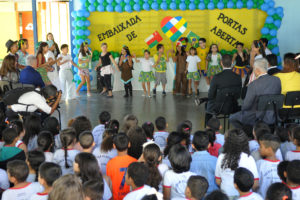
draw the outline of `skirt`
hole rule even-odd
[[[139,82],[150,82],[155,81],[155,77],[152,71],[148,72],[145,72],[141,71],[139,77]]]
[[[38,68],[37,69],[37,70],[40,74],[44,83],[47,84],[51,83],[50,79],[48,78],[47,71],[44,67],[40,67]]]
[[[194,72],[188,72],[187,75],[187,79],[190,80],[191,79],[195,81],[199,81],[200,79],[200,75],[198,71]]]
[[[215,75],[221,72],[222,70],[222,66],[218,65],[214,66],[216,65],[209,65],[207,71],[207,77],[210,77]]]
[[[233,72],[234,72],[239,75],[241,75],[242,78],[247,75],[247,74],[249,70],[246,66],[241,66],[243,67],[239,66],[234,66],[233,68]]]

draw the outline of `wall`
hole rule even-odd
[[[275,0],[276,4],[276,6],[280,6],[284,8],[284,17],[282,21],[282,25],[278,31],[278,35],[280,52],[281,56],[288,52],[300,52],[300,26],[299,24],[300,14],[299,10],[300,6],[300,1],[298,0]]]

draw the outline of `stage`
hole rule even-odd
[[[156,97],[149,98],[142,96],[143,92],[141,91],[133,91],[133,97],[125,98],[123,96],[125,91],[119,91],[117,92],[113,92],[114,96],[113,98],[106,98],[105,96],[101,96],[99,93],[93,92],[91,97],[87,97],[85,92],[81,92],[81,97],[74,100],[66,101],[61,101],[60,108],[62,124],[62,128],[67,127],[68,120],[80,115],[86,115],[91,121],[94,128],[98,123],[98,116],[100,112],[107,111],[111,113],[112,119],[117,119],[122,123],[123,117],[127,114],[133,114],[138,117],[140,126],[146,121],[154,122],[157,116],[163,116],[167,119],[168,127],[168,131],[176,130],[177,125],[182,121],[187,119],[192,121],[193,125],[193,132],[204,128],[204,105],[197,107],[194,102],[194,96],[188,98],[186,97],[174,95],[168,92],[166,96],[162,96],[162,92],[157,92]],[[203,97],[207,96],[207,93],[199,93]],[[56,111],[53,116],[58,116]]]

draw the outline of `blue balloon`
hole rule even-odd
[[[277,62],[280,63],[282,62],[282,60],[280,56],[277,56]]]
[[[75,57],[74,60],[75,63],[78,63],[78,57]]]
[[[170,5],[170,9],[175,10],[176,10],[177,5],[175,4],[177,3],[171,2]]]
[[[130,0],[124,0],[125,3],[128,4],[130,3]]]
[[[272,38],[270,41],[271,44],[273,45],[277,45],[278,43],[278,39],[276,38]]]
[[[86,1],[87,0],[80,0],[80,1],[83,5]]]
[[[271,6],[271,8],[275,6],[275,5],[274,1],[270,1],[268,4],[270,8]]]
[[[88,20],[87,20],[83,23],[85,23],[85,27],[86,25],[87,27],[91,25],[90,21]],[[97,9],[98,11],[98,6]]]
[[[83,17],[84,15],[84,10],[78,10],[77,13],[78,18],[79,17]]]
[[[97,11],[101,12],[105,11],[105,9],[103,5],[98,5],[97,7]]]
[[[113,6],[110,4],[106,6],[106,10],[109,12],[113,12],[114,10]]]
[[[269,29],[265,27],[264,26],[261,30],[261,33],[265,35],[269,33]]]
[[[120,4],[122,1],[123,0],[116,0],[116,3]]]
[[[77,21],[73,20],[75,21],[72,21],[72,25],[74,28],[77,24]]]
[[[266,23],[270,24],[274,22],[273,17],[269,16],[266,18]]]
[[[74,48],[73,51],[74,54],[78,54],[79,50],[80,49]]]
[[[196,8],[196,6],[192,1],[189,5],[189,9],[191,10],[195,10]]]
[[[91,32],[89,31],[91,30],[85,30],[84,33],[86,36],[89,36]]]
[[[234,3],[231,1],[230,0],[227,4],[227,8],[233,8],[234,7]]]
[[[239,0],[236,4],[237,8],[239,9],[243,8],[243,2]]]
[[[270,17],[270,15],[274,15],[275,13],[275,9],[273,8],[269,8],[271,9],[268,9],[267,13]]]
[[[82,26],[84,25],[84,22],[80,20],[76,22],[76,25],[81,27]]]
[[[94,80],[93,79],[93,76],[91,74],[90,76],[90,81]],[[90,72],[92,71],[91,69]]]
[[[204,10],[205,9],[205,5],[202,1],[201,3],[199,3],[198,7],[200,10]]]
[[[80,29],[78,31],[77,29],[77,34],[78,36],[82,36],[84,33],[84,31]]]
[[[72,17],[75,18],[77,14],[76,11],[72,11],[71,14]]]
[[[74,67],[73,66],[73,70],[76,74],[78,72],[78,68]],[[75,78],[74,79],[75,81]]]
[[[274,47],[271,51],[272,51],[272,53],[277,55],[279,52],[279,48],[278,47]]]
[[[249,0],[247,3],[247,8],[250,9],[252,8],[254,4],[252,0]]]
[[[139,3],[139,0],[134,0],[135,3]]]
[[[96,9],[94,5],[92,4],[88,6],[88,10],[91,12],[94,12]]]
[[[77,45],[81,45],[84,41],[83,39],[78,39],[77,41]]]
[[[218,2],[217,6],[219,10],[220,9],[224,9],[225,6],[223,2]]]
[[[265,3],[261,5],[261,10],[265,11],[266,13],[269,8],[268,4],[265,4]]]
[[[122,8],[121,5],[116,5],[115,10],[117,12],[121,13],[122,12]]]
[[[90,4],[93,4],[95,1],[96,0],[88,0]]]
[[[80,81],[80,78],[78,74],[75,74],[74,76],[74,80],[77,82],[79,79]]]
[[[101,4],[106,0],[97,0],[98,3]]]
[[[73,39],[72,42],[73,45],[76,45],[77,44],[77,40],[75,39]]]
[[[149,4],[145,2],[143,5],[143,9],[149,11],[150,9],[150,5]]]
[[[162,2],[160,6],[162,10],[167,10],[168,8],[168,6],[166,2]]]
[[[281,20],[275,20],[274,23],[275,26],[279,28],[281,25]]]
[[[181,2],[179,6],[180,10],[186,10],[186,6],[185,3]]]
[[[277,15],[278,14],[283,13],[284,9],[281,7],[277,7],[276,10]]]
[[[282,18],[283,18],[284,14],[285,13],[279,13],[278,15]]]
[[[130,13],[131,11],[132,13],[132,9],[130,5],[128,4],[126,5],[125,6],[125,11]]]
[[[134,4],[133,8],[134,8],[135,11],[140,11],[140,5],[138,4]]]
[[[114,1],[112,0],[106,0],[107,2],[108,3],[110,4]]]
[[[151,5],[152,9],[157,11],[159,7],[159,6],[157,2],[153,2]]]
[[[213,10],[214,8],[214,4],[211,2],[210,2],[207,7],[209,8],[207,9]]]
[[[270,35],[272,36],[276,36],[277,34],[277,30],[276,29],[272,29],[271,31],[270,29]]]
[[[85,11],[84,13],[84,17],[88,18],[90,16],[90,12],[89,11]]]

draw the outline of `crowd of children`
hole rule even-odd
[[[222,128],[218,119],[212,118],[208,121],[206,129],[193,132],[192,123],[188,120],[183,121],[174,129],[168,126],[167,119],[161,116],[156,119],[154,123],[147,121],[139,128],[138,118],[133,115],[126,115],[121,123],[112,117],[109,112],[104,111],[99,114],[99,124],[93,129],[88,118],[84,116],[79,116],[69,121],[68,128],[61,130],[57,121],[54,117],[47,118],[43,123],[34,115],[27,116],[25,121],[15,120],[1,126],[0,169],[0,187],[3,200],[40,200],[49,199],[58,200],[62,199],[67,200],[148,200],[182,200],[186,199],[195,200],[225,200],[229,199],[250,200],[300,200],[300,126],[295,124],[290,125],[286,128],[276,128],[273,133],[268,125],[258,121],[253,128],[246,125],[243,129],[232,129],[223,134],[218,131]]]

